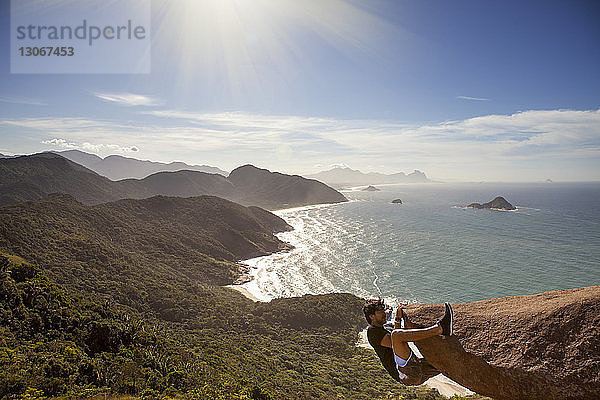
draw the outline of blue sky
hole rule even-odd
[[[0,152],[9,155],[76,148],[104,156],[114,153],[144,159],[214,165],[227,170],[248,163],[288,173],[311,173],[340,164],[364,171],[394,172],[418,169],[437,179],[506,181],[553,180],[600,180],[600,4],[596,1],[459,1],[229,0],[152,1],[152,57],[150,74],[10,74],[10,57],[3,57],[0,66]],[[10,1],[1,1],[1,51],[10,55]],[[68,1],[54,0],[58,4],[68,8]]]

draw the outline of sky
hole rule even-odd
[[[448,1],[360,0],[195,0],[151,1],[150,73],[11,73],[11,59],[19,56],[11,46],[11,6],[9,0],[0,0],[0,49],[5,55],[0,61],[0,153],[11,155],[53,150],[78,149],[104,157],[113,154],[156,161],[211,165],[228,170],[247,163],[285,173],[309,174],[339,166],[385,173],[424,171],[430,178],[445,181],[600,181],[600,1]],[[72,1],[46,0],[46,7],[60,7],[60,14],[79,24],[79,14],[69,12]],[[120,58],[105,56],[106,67]],[[111,1],[97,1],[98,8]]]

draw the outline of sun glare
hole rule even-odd
[[[172,68],[174,63],[179,73],[179,84],[182,90],[188,87],[190,82],[201,77],[212,85],[221,85],[233,95],[240,91],[260,89],[263,78],[275,75],[291,79],[301,72],[298,67],[311,68],[310,53],[315,46],[327,46],[350,56],[355,53],[357,59],[367,52],[376,52],[379,45],[376,38],[381,36],[383,30],[396,34],[398,28],[344,0],[316,1],[304,1],[282,0],[275,1],[247,0],[181,0],[174,2],[162,2],[153,7],[154,42],[161,59],[153,61],[155,67],[157,62],[168,63]]]

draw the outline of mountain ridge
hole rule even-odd
[[[181,162],[173,162],[167,163],[136,159],[119,155],[110,155],[103,158],[96,155],[77,150],[54,151],[53,152],[84,166],[103,176],[115,181],[124,179],[133,178],[141,179],[158,172],[186,170],[202,172],[227,176],[228,173],[216,167],[205,165],[191,165]]]
[[[288,208],[311,204],[344,202],[348,200],[340,193],[321,182],[298,175],[289,175],[271,171],[246,164],[235,169],[231,172],[228,178],[236,187],[241,189],[243,194],[240,198],[241,203],[249,204],[266,199],[277,198],[279,203]],[[266,202],[267,208],[276,206],[274,202]]]
[[[72,195],[86,204],[97,204],[125,198],[145,198],[157,195],[188,197],[204,195],[214,195],[247,205],[251,205],[273,209],[324,203],[331,203],[348,201],[343,195],[322,183],[301,177],[272,172],[251,166],[238,167],[232,177],[235,182],[221,175],[194,171],[159,172],[142,179],[131,178],[118,181],[113,181],[87,168],[54,153],[40,153],[34,155],[0,159],[0,205],[39,198],[48,193],[63,192]]]
[[[352,185],[392,184],[397,183],[420,183],[431,182],[424,173],[418,170],[408,174],[402,172],[391,174],[385,174],[374,172],[366,173],[346,167],[336,167],[329,170],[320,172],[315,174],[307,175],[308,178],[316,179],[325,183],[333,185],[337,187]]]

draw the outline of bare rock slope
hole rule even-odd
[[[453,305],[455,317],[455,335],[445,339],[438,337],[416,342],[417,346],[426,359],[451,379],[479,394],[502,400],[534,399],[600,399],[600,286],[549,292],[535,295],[507,297]],[[443,313],[443,305],[417,304],[409,307],[405,312],[413,323],[425,326],[435,322]]]

